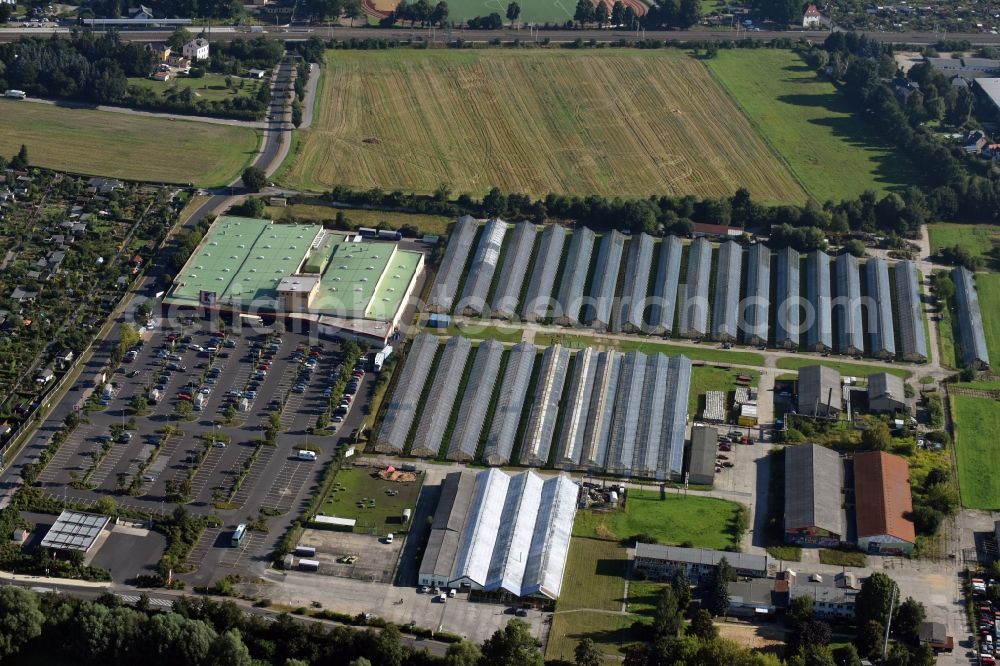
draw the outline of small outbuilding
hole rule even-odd
[[[868,377],[868,391],[869,411],[876,412],[892,413],[906,409],[904,380],[900,377],[889,373],[877,373]]]

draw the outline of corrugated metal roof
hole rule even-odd
[[[534,364],[536,355],[536,347],[529,343],[520,343],[511,350],[486,443],[483,460],[490,465],[503,465],[509,462]]]
[[[448,312],[452,309],[457,293],[458,286],[465,271],[465,267],[473,244],[478,227],[478,221],[470,216],[466,215],[456,221],[452,229],[444,256],[439,267],[436,280],[428,300],[428,307],[431,311],[440,312]]]
[[[712,339],[719,341],[735,341],[738,331],[740,292],[742,277],[742,247],[734,241],[727,241],[720,246],[716,275],[715,293],[712,314]]]
[[[402,451],[413,422],[420,397],[438,349],[438,337],[428,333],[422,333],[415,338],[388,406],[375,443],[375,451],[397,453]]]
[[[712,254],[711,244],[703,237],[699,237],[689,246],[686,283],[680,287],[684,292],[679,319],[679,333],[681,337],[696,338],[704,337],[708,331],[708,318],[709,306],[708,299]]]
[[[586,427],[580,463],[583,468],[595,470],[604,468],[607,459],[608,443],[621,371],[622,353],[614,351],[607,351],[599,354],[594,375],[594,386],[591,396],[590,417]]]
[[[816,528],[828,531],[843,538],[846,534],[842,505],[843,466],[838,452],[815,444],[801,444],[785,447],[785,489],[784,526],[785,530]]]
[[[542,360],[527,426],[522,442],[520,461],[522,465],[535,466],[544,466],[547,462],[556,424],[570,357],[569,350],[557,344],[544,349]]]
[[[466,387],[455,428],[449,445],[448,458],[452,460],[473,460],[476,452],[498,375],[504,350],[504,344],[495,340],[485,340],[479,345]]]
[[[516,314],[523,285],[534,247],[537,229],[536,225],[526,222],[521,222],[515,226],[506,252],[493,299],[492,315],[503,318],[511,318]]]
[[[913,261],[901,261],[894,266],[894,278],[900,336],[900,351],[904,360],[922,362],[928,359],[927,345],[917,271]]]
[[[869,259],[866,265],[867,288],[868,296],[872,301],[868,316],[870,335],[870,344],[869,353],[874,356],[884,358],[894,357],[896,352],[895,337],[888,265],[885,259],[879,258]]]
[[[527,321],[536,321],[545,318],[549,313],[553,296],[553,290],[561,259],[566,235],[566,231],[564,227],[554,224],[548,224],[542,233],[526,294],[524,311]]]
[[[670,562],[717,566],[724,557],[734,569],[742,571],[768,571],[767,556],[754,554],[696,548],[687,548],[644,543],[638,542],[635,549],[635,558],[639,558],[659,560]]]
[[[890,373],[884,372],[869,375],[868,380],[868,390],[869,400],[881,398],[887,398],[896,402],[905,404],[905,386],[902,378]]]
[[[957,267],[952,272],[952,278],[955,285],[955,298],[962,351],[963,364],[971,366],[989,366],[989,360],[988,349],[986,343],[974,274],[963,267]]]
[[[452,472],[447,475],[442,485],[442,492],[433,519],[430,536],[422,558],[419,572],[421,576],[432,575],[437,579],[450,580],[453,571],[461,537],[465,529],[466,519],[469,512],[476,484],[476,474],[469,472]]]
[[[578,488],[568,477],[560,476],[545,480],[542,491],[542,497],[523,578],[521,584],[521,595],[541,594],[553,600],[560,595],[564,576],[575,513]]]
[[[710,483],[714,480],[716,461],[718,432],[716,428],[708,426],[696,426],[692,428],[690,461],[688,469],[689,481],[697,484]]]
[[[505,235],[508,228],[507,223],[499,219],[491,219],[485,226],[474,256],[469,273],[464,286],[458,309],[475,314],[482,314],[486,307],[486,302],[495,271],[499,261]]]
[[[882,451],[856,453],[853,460],[857,532],[858,539],[887,535],[906,542],[915,543],[915,531],[912,519],[912,502],[909,480],[908,464],[905,459]]]
[[[625,236],[615,229],[603,236],[599,247],[590,296],[592,301],[593,313],[589,323],[593,328],[606,329],[610,324],[625,241]]]
[[[654,297],[650,311],[650,326],[652,334],[672,333],[678,293],[679,278],[683,251],[683,245],[680,238],[676,236],[668,236],[663,238],[660,244],[657,272],[654,284]]]
[[[843,253],[837,257],[835,264],[837,295],[833,310],[837,331],[836,347],[839,354],[856,355],[864,353],[864,341],[861,302],[860,278],[857,258],[849,253]]]
[[[745,319],[743,334],[743,339],[747,344],[756,345],[765,345],[768,340],[768,331],[770,296],[771,254],[770,249],[761,243],[756,243],[750,247],[748,254],[748,271],[747,280],[746,305],[742,308]]]
[[[843,410],[843,401],[841,387],[841,374],[830,367],[819,365],[801,367],[798,376],[798,409],[799,413],[810,415],[834,415]]]
[[[831,294],[830,257],[824,252],[817,250],[809,254],[807,261],[807,300],[813,311],[813,323],[807,331],[807,348],[812,351],[829,351],[833,349],[832,301]],[[805,322],[810,321],[807,315]]]
[[[565,390],[565,412],[562,423],[563,427],[560,434],[556,466],[565,466],[574,467],[579,465],[584,442],[587,422],[589,418],[591,398],[594,387],[594,374],[596,370],[598,354],[588,347],[578,352],[575,356],[569,382]]]
[[[452,337],[446,343],[431,386],[430,395],[434,397],[428,400],[417,428],[411,451],[412,455],[420,457],[434,456],[438,454],[458,392],[468,357],[472,348],[470,339],[462,337]]]
[[[784,248],[778,252],[775,313],[776,329],[774,339],[775,346],[782,348],[798,349],[800,342],[800,335],[802,326],[800,300],[800,254],[792,248]]]
[[[557,321],[564,324],[573,324],[578,323],[583,302],[584,291],[590,269],[590,261],[596,236],[593,231],[586,227],[577,227],[572,235],[558,294],[558,312],[556,316]]]
[[[467,579],[482,586],[486,583],[503,516],[503,510],[511,477],[498,470],[490,469],[477,474],[476,482],[465,525],[460,541],[451,578],[453,580]]]
[[[646,331],[643,315],[645,309],[654,249],[654,240],[649,234],[642,233],[631,238],[622,296],[614,318],[613,327],[616,331],[621,330],[632,332]]]

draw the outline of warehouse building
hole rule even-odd
[[[486,443],[484,455],[484,462],[489,465],[505,465],[509,463],[536,356],[536,347],[529,343],[520,343],[511,349]]]
[[[736,340],[738,329],[740,289],[742,274],[742,246],[731,240],[722,244],[719,250],[712,317],[712,340],[727,342]]]
[[[471,349],[471,341],[467,338],[456,336],[447,340],[430,389],[430,395],[435,398],[427,401],[418,424],[411,451],[415,457],[430,457],[438,454],[458,392]]]
[[[962,358],[964,365],[976,368],[984,368],[989,366],[990,362],[985,337],[980,307],[974,274],[963,267],[958,267],[953,270],[951,275],[955,286],[955,303],[959,328]]]
[[[586,428],[591,406],[591,398],[595,385],[595,373],[599,354],[588,346],[577,353],[572,362],[573,367],[565,391],[565,414],[562,421],[562,431],[559,435],[558,451],[555,466],[569,470],[579,467],[584,444]]]
[[[838,547],[846,538],[846,522],[843,506],[844,469],[839,454],[835,451],[816,444],[801,444],[784,448],[784,481],[784,540],[795,545],[817,547]]]
[[[650,329],[653,334],[669,336],[672,332],[677,301],[679,280],[683,249],[683,245],[680,238],[676,236],[667,236],[661,241],[656,275],[654,285],[654,297],[650,310]]]
[[[896,354],[895,336],[888,264],[885,259],[879,258],[869,259],[866,265],[867,288],[869,301],[868,318],[870,334],[869,354],[881,359],[893,359]]]
[[[748,253],[747,302],[741,314],[745,321],[743,328],[743,339],[746,344],[756,346],[765,346],[768,341],[770,295],[771,255],[770,249],[760,242],[751,246]]]
[[[578,227],[572,235],[559,290],[557,313],[555,319],[556,323],[563,325],[575,325],[579,323],[585,288],[590,270],[590,262],[596,236],[593,231],[586,227]]]
[[[876,373],[868,377],[868,393],[869,411],[877,413],[891,413],[906,411],[905,390],[904,382],[901,377],[888,373]]]
[[[856,257],[848,253],[843,253],[836,258],[835,264],[837,296],[833,311],[837,332],[836,347],[837,353],[855,356],[863,354],[864,344],[859,267]]]
[[[676,573],[683,573],[691,583],[697,585],[710,580],[722,559],[726,559],[733,568],[737,576],[755,578],[766,578],[768,574],[768,557],[764,555],[693,548],[686,548],[644,543],[636,543],[633,565],[636,570],[653,580],[671,580]]]
[[[566,234],[565,228],[556,224],[550,224],[545,226],[540,238],[539,247],[529,281],[524,303],[524,316],[527,321],[534,322],[548,318],[552,309],[553,294],[555,282],[563,252]]]
[[[448,460],[469,461],[474,459],[483,430],[486,416],[496,383],[504,351],[504,344],[495,340],[484,340],[479,344],[466,386],[452,438],[449,443]]]
[[[375,451],[387,453],[402,453],[413,422],[420,398],[438,349],[438,337],[428,333],[422,333],[415,338],[405,362],[394,392],[388,406],[374,446]]]
[[[589,419],[586,426],[580,462],[581,467],[592,472],[603,471],[607,457],[608,444],[615,407],[615,397],[618,390],[623,354],[615,351],[606,351],[599,354],[594,372],[594,385],[591,395],[591,402],[589,410]]]
[[[654,240],[649,234],[644,233],[632,237],[625,273],[623,293],[616,311],[616,319],[614,323],[614,330],[634,333],[647,331],[644,320],[644,315],[654,250]]]
[[[479,227],[478,221],[473,217],[466,215],[457,220],[451,231],[448,244],[438,270],[437,276],[428,300],[428,310],[432,312],[446,313],[451,311],[457,294],[458,287],[465,272],[465,268]]]
[[[704,237],[699,237],[689,246],[687,264],[686,284],[680,288],[684,291],[679,318],[679,335],[684,338],[699,339],[704,338],[708,332],[708,299],[712,253],[712,247]]]
[[[853,464],[857,531],[857,541],[859,548],[872,555],[911,555],[915,542],[915,530],[912,518],[912,501],[910,489],[908,464],[904,458],[881,451],[873,451],[855,454]]]
[[[833,329],[831,309],[831,291],[830,258],[824,251],[816,250],[807,257],[807,298],[813,314],[812,323],[807,332],[807,351],[830,352],[833,348]]]
[[[897,325],[900,333],[900,352],[902,360],[922,363],[928,360],[927,342],[923,318],[923,311],[916,265],[911,261],[897,262],[894,268],[894,280],[898,319]]]
[[[499,219],[492,219],[487,222],[484,228],[471,264],[470,270],[465,282],[460,302],[456,309],[466,315],[481,315],[486,310],[488,293],[499,261],[504,238],[508,227],[504,221]]]
[[[777,258],[775,326],[774,342],[777,348],[797,350],[800,344],[800,336],[802,325],[800,299],[800,254],[790,247],[779,250]]]
[[[614,230],[603,236],[598,252],[591,291],[591,298],[589,324],[599,330],[606,330],[611,323],[617,285],[625,241],[624,235]]]
[[[801,367],[798,377],[798,413],[809,416],[836,418],[843,410],[843,398],[840,373],[830,367],[819,365]]]
[[[521,444],[521,464],[529,466],[543,466],[547,464],[553,439],[570,358],[569,350],[558,344],[546,348],[542,355],[541,364],[527,425]]]
[[[543,478],[530,471],[511,476],[495,468],[474,474],[467,472],[448,474],[442,488],[442,498],[435,513],[427,548],[424,553],[418,575],[420,584],[479,590],[525,598],[536,597],[551,600],[557,599],[561,590],[576,507],[578,488],[567,476]]]
[[[522,289],[532,256],[537,232],[536,225],[526,222],[521,222],[514,227],[509,247],[506,252],[495,291],[492,309],[492,316],[504,319],[512,319],[516,314]]]
[[[714,484],[718,436],[718,431],[714,427],[697,424],[692,428],[690,453],[686,481],[692,484],[710,486]]]

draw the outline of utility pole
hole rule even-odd
[[[885,662],[887,651],[888,641],[891,628],[892,617],[897,591],[898,588],[894,584],[892,591],[889,612],[886,624],[883,646],[882,659]]]

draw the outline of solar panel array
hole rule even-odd
[[[869,259],[865,267],[868,297],[871,301],[868,316],[870,334],[869,353],[873,356],[886,359],[895,358],[896,350],[888,261],[881,258]]]
[[[837,304],[834,309],[837,331],[837,351],[842,354],[857,355],[863,353],[864,345],[859,267],[857,257],[843,252],[835,261],[837,292]]]
[[[712,315],[712,339],[718,341],[732,341],[736,339],[738,331],[739,310],[742,270],[742,246],[731,240],[720,245],[716,276],[716,283]]]
[[[507,223],[498,219],[492,219],[487,222],[484,228],[471,265],[470,271],[464,286],[460,304],[461,310],[467,314],[482,314],[487,304],[487,298],[498,263],[507,229]]]
[[[524,309],[525,320],[536,321],[547,318],[553,296],[555,282],[564,248],[566,233],[565,228],[559,225],[551,224],[546,226],[541,235],[539,246],[525,298]]]
[[[962,359],[965,365],[973,367],[983,367],[988,366],[990,362],[985,337],[980,307],[974,274],[963,267],[957,267],[952,272],[952,278],[955,285],[955,299],[960,336]]]
[[[415,338],[405,362],[375,442],[375,451],[400,454],[405,446],[425,384],[438,349],[438,337],[428,333],[422,333]]]
[[[928,358],[927,342],[923,320],[923,314],[916,265],[911,261],[897,262],[894,268],[894,282],[897,307],[901,357],[904,361],[926,362]]]
[[[437,277],[428,300],[428,309],[435,312],[451,312],[457,294],[458,286],[465,271],[465,267],[479,226],[478,220],[470,216],[464,216],[455,222],[449,237],[448,245],[439,267]]]
[[[493,299],[493,316],[509,319],[514,317],[518,308],[520,296],[533,252],[538,226],[527,222],[521,222],[514,227],[510,246],[506,252]]]
[[[465,366],[472,348],[469,338],[453,337],[446,343],[429,392],[433,399],[427,401],[417,428],[411,451],[414,456],[433,456],[437,454],[442,442],[464,373]]]

